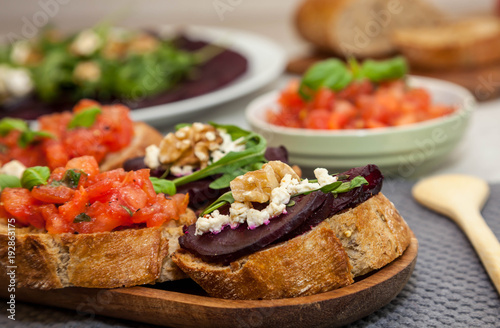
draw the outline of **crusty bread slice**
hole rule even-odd
[[[179,267],[212,296],[231,299],[272,299],[310,295],[331,290],[351,284],[354,278],[380,268],[399,257],[410,244],[411,234],[409,227],[390,201],[380,193],[354,208],[333,216],[306,233],[285,242],[277,244],[233,262],[227,266],[205,262],[181,248],[172,255],[172,259]]]
[[[134,136],[131,143],[125,148],[117,152],[107,154],[100,166],[100,171],[106,171],[122,167],[124,162],[128,159],[145,155],[145,148],[153,144],[158,145],[163,138],[162,134],[154,128],[143,122],[134,122]]]
[[[427,2],[421,0],[409,1],[376,0],[304,0],[296,11],[295,23],[297,30],[303,38],[322,50],[345,57],[353,56],[360,57],[380,57],[389,55],[397,51],[391,40],[391,35],[394,30],[402,27],[421,26],[431,26],[439,22],[444,16]]]
[[[179,248],[177,239],[182,233],[182,225],[194,223],[195,219],[194,212],[188,209],[186,213],[181,216],[179,221],[171,221],[166,225],[159,228],[126,229],[118,231],[87,234],[67,234],[53,235],[31,228],[15,228],[15,259],[17,286],[41,289],[52,289],[73,286],[95,288],[104,288],[125,287],[179,279],[187,277],[171,262],[169,254]],[[3,282],[9,265],[8,261],[9,241],[9,229],[5,221],[0,227],[0,260],[2,268]]]
[[[427,69],[471,68],[500,62],[500,18],[493,16],[464,18],[457,21],[432,27],[418,27],[401,29],[394,31],[393,42],[401,53],[406,57],[412,66]]]

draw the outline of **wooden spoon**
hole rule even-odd
[[[442,175],[425,179],[417,183],[412,189],[412,193],[415,199],[423,205],[444,215],[449,217],[457,223],[467,236],[478,254],[497,290],[500,294],[500,243],[486,223],[480,213],[483,206],[489,196],[489,188],[487,183],[480,179],[474,177],[463,175]]]

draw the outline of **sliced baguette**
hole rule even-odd
[[[5,274],[9,265],[16,265],[17,286],[40,289],[53,289],[73,286],[95,288],[104,288],[125,287],[179,279],[187,277],[171,262],[169,254],[179,248],[177,239],[182,233],[182,225],[191,223],[195,221],[195,213],[188,209],[179,221],[170,221],[168,225],[157,228],[127,229],[119,231],[84,234],[67,234],[53,235],[31,228],[15,228],[15,253],[14,263],[8,263],[8,251],[14,249],[9,247],[9,241],[13,234],[9,234],[9,229],[6,223],[0,224],[0,260],[2,268],[2,281],[6,280]]]
[[[433,27],[418,27],[401,29],[394,31],[393,42],[413,67],[428,69],[472,68],[500,62],[500,18],[493,16],[467,18]]]
[[[354,208],[329,218],[308,232],[291,240],[271,246],[263,250],[241,258],[227,266],[204,262],[199,258],[183,249],[177,250],[172,256],[173,261],[211,296],[230,299],[272,299],[310,295],[331,290],[351,284],[354,278],[380,268],[389,263],[401,255],[410,243],[411,235],[409,227],[390,201],[380,193]]]
[[[398,28],[416,26],[428,26],[433,25],[440,21],[444,16],[427,2],[422,0],[413,1],[375,0],[304,0],[298,8],[295,19],[295,25],[299,33],[303,38],[322,50],[345,57],[353,56],[360,57],[378,57],[390,55],[396,51],[391,39],[392,32]]]

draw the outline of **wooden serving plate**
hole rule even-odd
[[[311,296],[274,300],[253,300],[245,301],[218,299],[206,296],[202,290],[189,280],[165,283],[152,286],[110,289],[69,288],[46,291],[33,290],[20,288],[16,290],[16,300],[76,310],[78,314],[92,316],[101,315],[159,325],[175,327],[290,327],[342,326],[366,316],[389,303],[403,288],[411,276],[417,259],[418,241],[412,233],[411,243],[403,255],[383,268],[349,286],[332,291]],[[0,296],[7,297],[6,289],[1,289]]]

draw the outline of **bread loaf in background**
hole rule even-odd
[[[435,8],[426,1],[422,0],[305,0],[299,5],[295,19],[295,24],[300,35],[320,49],[344,57],[352,56],[364,58],[371,57],[381,57],[393,54],[397,51],[391,39],[392,32],[397,29],[405,27],[424,26],[432,26],[439,23],[443,19],[443,15]]]
[[[472,68],[500,62],[500,19],[494,16],[462,18],[456,21],[432,27],[422,27],[404,28],[396,30],[393,35],[393,42],[407,59],[412,67],[423,69],[434,69],[439,70],[461,68]]]

